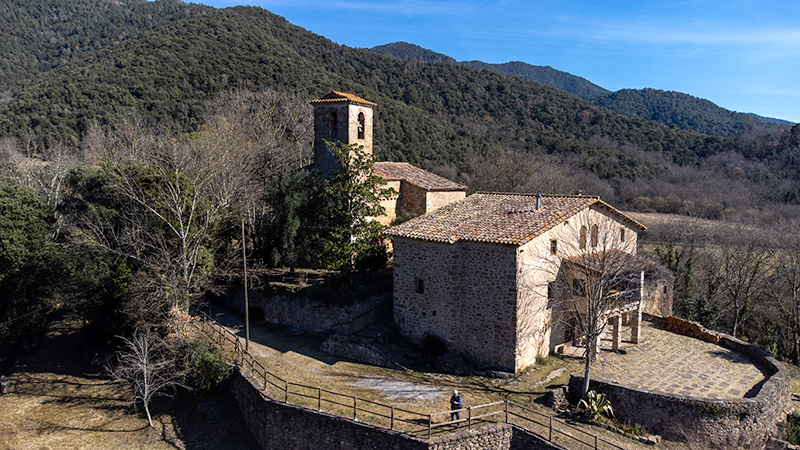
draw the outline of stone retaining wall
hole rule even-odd
[[[782,365],[755,346],[719,333],[713,333],[719,337],[719,345],[747,356],[767,372],[765,380],[754,388],[752,397],[733,400],[719,400],[674,396],[641,391],[607,380],[598,379],[590,381],[590,389],[606,394],[613,405],[616,417],[620,420],[643,425],[650,431],[674,441],[703,442],[720,449],[739,448],[763,448],[769,438],[777,429],[777,424],[785,420],[785,410],[790,396],[789,375]],[[580,393],[583,380],[582,375],[572,375],[569,384],[570,393]]]
[[[249,304],[251,308],[256,307],[261,308],[264,313],[264,320],[269,323],[295,327],[308,331],[321,333],[326,332],[350,333],[358,330],[392,314],[391,294],[375,296],[349,306],[330,305],[303,297],[289,297],[281,295],[266,297],[255,291],[249,291]],[[244,296],[242,287],[228,287],[226,291],[220,298],[223,303],[237,311],[244,314]]]
[[[256,440],[263,449],[332,450],[519,450],[564,450],[559,446],[549,443],[535,435],[509,424],[492,424],[470,430],[464,430],[444,436],[431,439],[423,439],[322,412],[318,412],[293,405],[276,402],[266,397],[251,383],[251,379],[237,370],[230,381],[230,388],[239,405],[245,422]]]

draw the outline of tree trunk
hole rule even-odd
[[[591,339],[587,337],[586,342],[587,347],[586,350],[585,360],[584,377],[582,390],[581,394],[581,398],[585,399],[587,394],[589,390],[590,380],[590,374],[592,362],[594,357],[595,341],[596,338],[591,338]]]

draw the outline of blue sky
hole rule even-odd
[[[421,1],[311,0],[201,0],[205,4],[219,8],[238,5],[259,6],[284,17],[292,23],[341,44],[353,47],[369,47],[399,41],[413,43],[460,60],[478,60],[494,63],[521,61],[537,65],[547,65],[585,78],[609,90],[646,87],[683,92],[709,100],[727,109],[800,122],[800,2],[793,0],[662,1],[590,0]]]

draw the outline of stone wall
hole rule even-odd
[[[515,350],[516,334],[514,324],[516,313],[516,247],[509,246],[462,242],[451,244],[396,238],[394,242],[394,318],[402,333],[416,343],[421,343],[426,334],[437,336],[448,345],[448,350],[468,354],[481,364],[511,370],[515,370]]]
[[[718,334],[720,338],[719,345],[748,356],[768,373],[767,378],[762,382],[754,396],[736,400],[719,400],[672,396],[637,390],[608,380],[591,380],[590,389],[605,393],[611,402],[618,419],[644,425],[649,431],[658,433],[670,440],[690,442],[704,442],[716,448],[762,448],[777,428],[777,424],[785,420],[785,410],[790,397],[789,376],[786,370],[781,364],[756,347],[723,334]],[[572,375],[569,383],[570,393],[580,392],[583,376]]]
[[[466,191],[429,191],[426,193],[425,212],[430,212],[454,202],[462,200],[466,197]]]
[[[332,305],[302,297],[272,296],[266,297],[257,291],[249,291],[248,301],[251,308],[255,307],[263,309],[264,315],[264,320],[269,323],[291,326],[313,332],[331,332],[348,333],[356,331],[369,325],[380,319],[390,316],[392,312],[390,294],[371,297],[361,302],[346,306]],[[227,287],[221,298],[222,302],[237,311],[244,313],[244,296],[242,287]]]
[[[404,180],[401,187],[400,196],[398,203],[400,204],[399,211],[400,215],[405,216],[418,216],[426,213],[426,190],[409,182]]]
[[[673,277],[671,273],[658,266],[654,266],[645,271],[645,279],[643,301],[643,312],[652,315],[662,317],[667,317],[672,315],[673,305]]]
[[[274,401],[266,397],[254,386],[249,377],[237,371],[230,380],[230,388],[242,412],[243,417],[253,436],[263,449],[325,450],[473,450],[562,449],[526,431],[508,424],[494,424],[461,431],[431,439],[423,439],[345,418]]]
[[[399,199],[401,184],[400,180],[393,180],[388,182],[382,187],[395,189],[396,193],[387,199],[381,200],[380,204],[385,210],[385,214],[375,219],[382,224],[388,226],[398,215],[402,213],[399,208]]]

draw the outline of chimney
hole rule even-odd
[[[537,193],[536,196],[536,211],[539,211],[541,207],[541,198],[542,194],[541,193]]]

